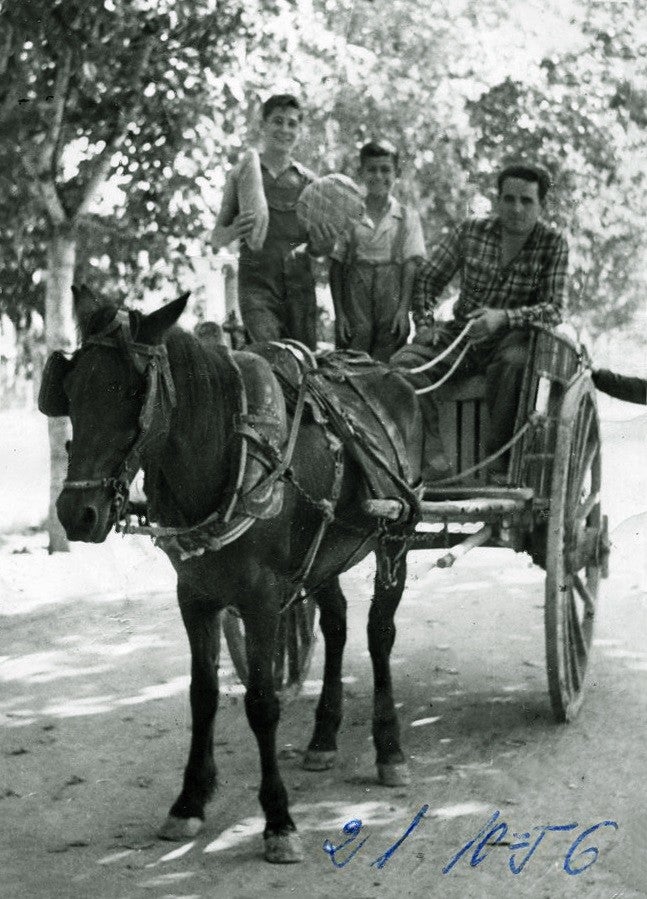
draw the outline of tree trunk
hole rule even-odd
[[[76,235],[68,229],[54,229],[50,237],[48,248],[48,277],[46,293],[45,335],[48,354],[55,349],[74,350],[76,346],[76,331],[73,310],[73,299],[71,289],[73,281],[76,252]],[[72,435],[69,418],[49,418],[50,468],[50,495],[48,519],[49,552],[69,552],[69,545],[65,533],[58,519],[55,504],[66,476],[67,458],[65,443]]]

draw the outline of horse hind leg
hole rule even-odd
[[[279,772],[276,748],[276,732],[280,715],[279,701],[274,688],[272,665],[276,638],[277,615],[262,614],[260,600],[250,615],[244,615],[246,647],[249,669],[249,677],[245,699],[245,706],[248,720],[258,743],[261,767],[261,784],[259,792],[259,800],[264,811],[266,820],[264,835],[264,857],[269,863],[288,864],[302,861],[303,855],[300,839],[289,813],[287,793]],[[268,641],[268,634],[272,634],[272,639]]]
[[[323,685],[316,711],[314,731],[304,758],[303,766],[306,770],[315,771],[327,770],[333,766],[337,750],[336,736],[342,719],[342,671],[343,653],[346,640],[346,601],[340,586],[338,578],[334,578],[316,592],[316,599],[320,609],[320,625],[325,641],[325,655]]]
[[[369,650],[372,662],[374,677],[374,706],[372,726],[373,739],[376,751],[376,763],[379,783],[388,786],[401,786],[409,783],[410,775],[400,743],[400,730],[398,717],[393,698],[390,664],[390,655],[396,633],[394,617],[403,593],[406,577],[406,554],[401,554],[400,543],[389,543],[378,548],[374,595],[369,614],[367,630]],[[394,573],[393,583],[383,576],[387,570]]]
[[[193,837],[200,831],[204,823],[205,807],[217,787],[217,772],[213,756],[213,733],[219,693],[218,680],[218,668],[220,645],[220,630],[219,613],[211,609],[203,599],[192,594],[190,589],[178,584],[178,598],[191,649],[191,675],[190,698],[192,718],[192,735],[189,756],[185,770],[182,791],[172,806],[166,820],[158,832],[160,839],[181,840]]]

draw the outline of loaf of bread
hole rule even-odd
[[[297,202],[296,209],[297,215],[302,224],[309,230],[313,224],[328,224],[341,233],[362,217],[365,211],[365,206],[360,189],[348,176],[335,173],[317,179],[305,187]]]
[[[269,211],[264,192],[260,162],[258,151],[254,149],[249,149],[244,154],[239,165],[237,177],[237,188],[239,209],[241,214],[250,213],[254,214],[254,228],[246,240],[252,252],[259,252],[265,241],[269,219]]]

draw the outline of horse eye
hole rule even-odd
[[[68,455],[70,454],[72,445],[72,441],[68,439],[68,440],[65,441],[65,449]]]

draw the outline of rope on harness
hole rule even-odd
[[[455,361],[445,375],[441,377],[438,381],[428,386],[421,388],[415,390],[416,395],[420,396],[434,391],[443,385],[452,375],[456,370],[462,361],[469,349],[469,344],[467,344],[461,351]],[[431,361],[434,363],[436,362],[441,358],[440,356]]]
[[[452,343],[443,351],[431,360],[417,367],[406,370],[411,374],[415,374],[422,373],[433,367],[453,351],[462,341],[468,335],[472,322],[468,322],[460,333]]]
[[[329,499],[319,500],[314,499],[304,492],[293,476],[288,479],[307,500],[312,505],[320,511],[322,516],[319,526],[298,571],[292,578],[294,586],[288,599],[282,606],[280,611],[283,615],[296,601],[303,597],[304,593],[305,583],[313,567],[324,537],[329,526],[335,520],[335,512],[341,489],[344,471],[343,446],[334,435],[330,435],[332,441],[331,448],[333,453],[334,467],[333,481]]]

